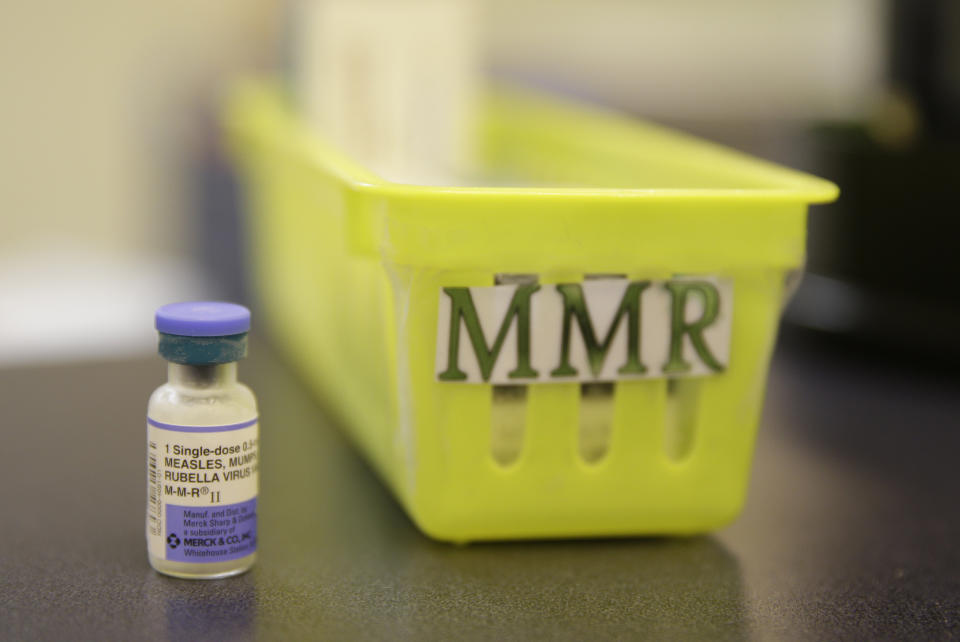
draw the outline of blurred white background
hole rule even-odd
[[[213,122],[218,91],[225,79],[242,70],[267,64],[273,55],[279,3],[259,0],[148,1],[92,0],[65,2],[46,0],[5,0],[0,11],[0,82],[4,92],[0,136],[0,363],[121,355],[155,349],[151,310],[168,301],[218,295],[217,285],[197,266],[195,170],[201,149],[216,135]]]
[[[50,0],[4,0],[0,25],[0,80],[3,91],[0,160],[0,365],[41,360],[113,356],[153,351],[152,310],[167,301],[220,295],[225,289],[202,266],[211,238],[202,236],[198,169],[218,144],[217,100],[230,77],[247,71],[279,68],[286,3],[280,0],[118,1],[54,2]],[[657,120],[737,124],[767,132],[816,119],[855,119],[884,91],[884,3],[879,0],[485,0],[480,12],[486,66],[496,73],[587,98]]]

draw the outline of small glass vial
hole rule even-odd
[[[256,401],[250,389],[237,381],[237,361],[245,357],[251,312],[243,306],[221,302],[185,302],[162,306],[156,313],[156,327],[159,332],[159,354],[168,361],[168,381],[151,394],[147,414],[147,501],[146,534],[149,563],[160,573],[181,578],[216,579],[243,573],[253,565],[256,557],[259,432]]]

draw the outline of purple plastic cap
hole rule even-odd
[[[156,311],[155,324],[158,331],[165,334],[194,337],[213,337],[234,335],[248,332],[250,328],[250,311],[245,307],[234,303],[209,301],[173,303],[163,306]]]

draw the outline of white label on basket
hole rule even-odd
[[[708,276],[702,277],[679,277],[663,281],[604,278],[575,283],[545,284],[527,283],[481,287],[445,287],[440,289],[436,354],[436,378],[442,382],[516,384],[540,382],[597,381],[667,377],[702,376],[721,373],[729,363],[731,326],[733,311],[733,284],[731,279]]]

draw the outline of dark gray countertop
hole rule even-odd
[[[144,419],[147,396],[166,376],[161,359],[0,370],[0,639],[443,639],[672,638],[739,639],[953,639],[960,636],[960,379],[845,359],[794,341],[781,346],[774,363],[746,511],[734,525],[714,535],[692,538],[486,544],[459,547],[433,542],[420,535],[311,395],[263,344],[255,344],[240,373],[260,397],[262,425],[259,563],[247,576],[212,582],[178,581],[155,574],[147,565],[143,533]]]

